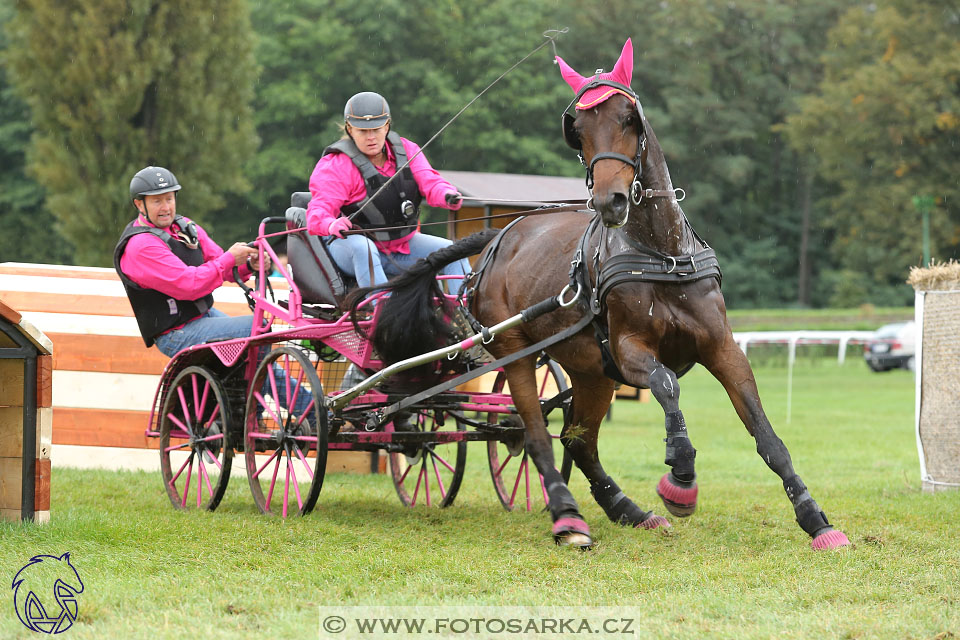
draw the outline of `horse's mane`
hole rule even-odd
[[[478,253],[499,233],[499,229],[489,229],[466,237],[421,259],[406,271],[382,285],[357,289],[346,298],[345,305],[357,330],[362,333],[358,325],[358,306],[365,299],[376,292],[387,292],[391,295],[378,301],[380,306],[378,318],[371,340],[381,360],[387,365],[431,351],[449,342],[453,335],[450,325],[444,318],[454,311],[443,296],[435,276],[446,265]]]

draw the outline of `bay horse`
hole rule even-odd
[[[779,476],[800,527],[811,536],[813,549],[832,549],[850,544],[845,534],[833,528],[795,471],[789,453],[765,416],[750,363],[734,340],[727,318],[716,256],[688,224],[674,189],[662,150],[630,84],[633,64],[632,42],[628,39],[613,72],[584,78],[557,57],[562,74],[577,95],[562,116],[565,141],[580,152],[592,193],[593,216],[577,211],[522,218],[487,246],[479,264],[487,263],[473,281],[469,310],[478,324],[490,327],[557,293],[572,280],[581,284],[582,304],[555,310],[500,334],[485,348],[500,359],[555,335],[579,322],[586,312],[594,314],[594,324],[544,349],[568,373],[572,388],[572,419],[561,440],[588,481],[594,498],[614,523],[646,529],[671,526],[666,518],[637,506],[605,471],[598,458],[598,430],[611,402],[616,376],[631,386],[649,389],[665,413],[667,473],[658,481],[657,492],[669,513],[681,518],[694,513],[697,497],[695,455],[680,407],[679,376],[699,362],[723,385],[765,464]],[[374,341],[383,360],[394,361],[438,347],[437,324],[430,319],[428,296],[438,296],[434,277],[446,263],[477,252],[493,235],[465,239],[430,257],[384,286],[392,295],[384,301]],[[556,466],[539,402],[535,371],[536,353],[504,366],[512,397],[525,427],[526,447],[545,483],[555,542],[587,549],[593,544],[589,528]]]

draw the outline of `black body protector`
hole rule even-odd
[[[383,229],[373,232],[375,240],[382,242],[399,239],[416,231],[419,217],[419,205],[422,199],[419,188],[409,167],[404,168],[399,176],[371,202],[370,198],[390,179],[378,171],[368,157],[359,150],[351,138],[344,138],[324,149],[323,155],[336,152],[346,154],[361,173],[366,189],[366,198],[359,202],[344,206],[341,210],[343,215],[352,215],[363,206],[363,210],[352,220],[356,225],[365,229]],[[387,134],[386,142],[393,150],[398,170],[406,164],[407,156],[400,136],[392,131]]]
[[[120,260],[130,239],[134,236],[143,233],[152,233],[165,242],[175,256],[189,266],[197,267],[204,263],[202,250],[198,245],[195,225],[182,216],[176,216],[174,223],[179,226],[188,237],[194,248],[172,236],[165,230],[148,226],[135,226],[135,220],[126,226],[115,249],[114,256],[114,266],[123,284],[138,323],[139,328],[146,346],[151,347],[154,343],[156,337],[203,314],[212,306],[214,301],[212,293],[197,300],[179,300],[152,289],[144,288],[134,282],[121,271]]]

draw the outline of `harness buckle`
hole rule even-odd
[[[672,261],[672,264],[669,270],[668,269],[665,273],[669,274],[674,272],[677,266],[677,262],[675,257],[671,256],[666,256],[666,258]]]
[[[685,199],[686,195],[685,190],[681,188],[674,188],[675,198],[677,202],[681,202]]]
[[[575,269],[575,268],[579,267],[582,262],[582,251],[578,248],[572,261],[571,262],[571,267]]]

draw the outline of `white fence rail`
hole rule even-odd
[[[814,331],[799,330],[795,331],[776,331],[734,332],[734,337],[742,351],[746,354],[750,344],[788,344],[788,361],[792,367],[798,345],[838,345],[838,365],[842,365],[845,361],[846,347],[850,344],[862,344],[871,338],[875,332],[869,331]]]
[[[838,345],[838,353],[837,357],[838,365],[842,365],[845,361],[846,349],[849,344],[862,344],[868,340],[875,334],[871,331],[779,331],[735,332],[733,337],[746,355],[750,344],[786,344],[788,348],[788,368],[786,422],[790,424],[792,411],[792,380],[793,368],[796,357],[796,350],[798,345]]]

